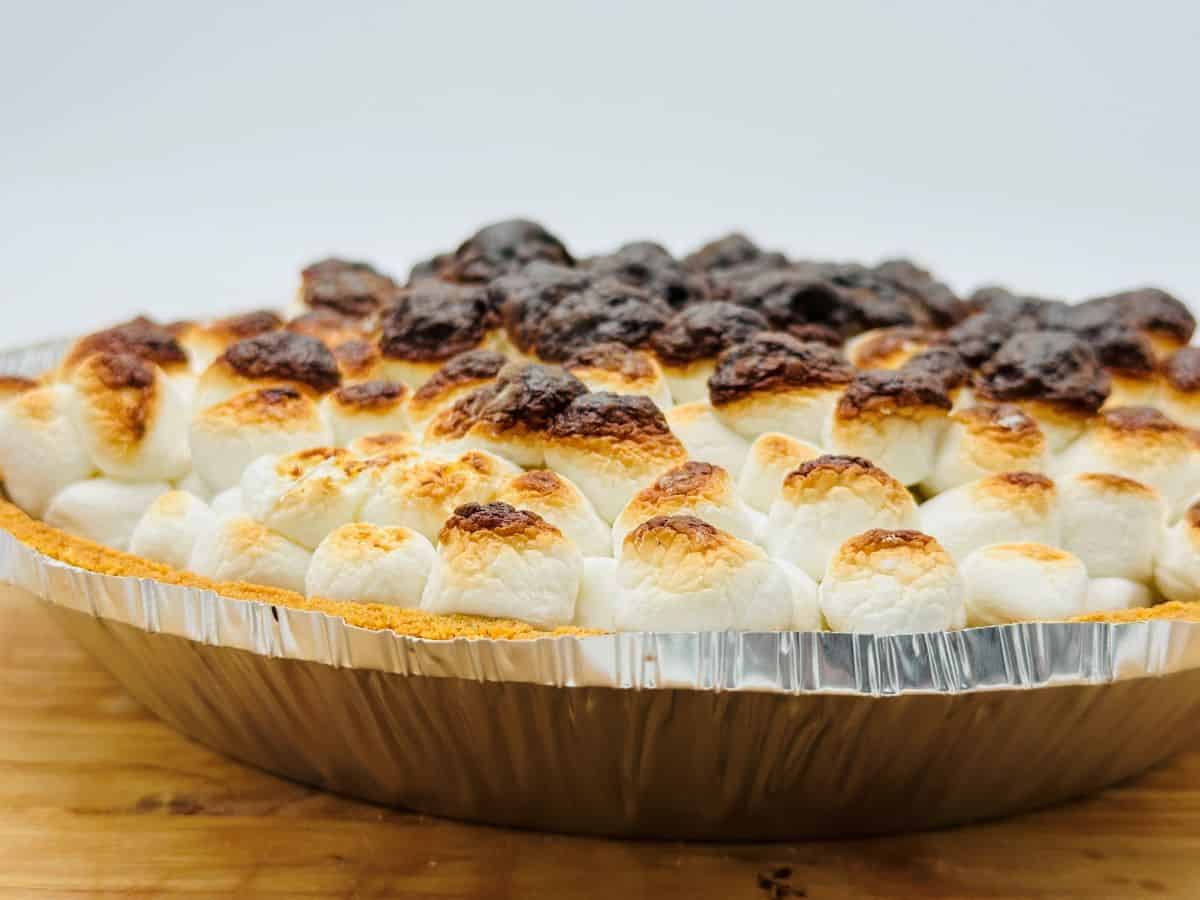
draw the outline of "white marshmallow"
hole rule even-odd
[[[282,454],[332,443],[332,435],[315,402],[306,394],[291,388],[272,388],[241,393],[196,415],[191,424],[191,443],[194,469],[217,494],[239,484],[245,468],[258,457],[269,454]]]
[[[703,462],[689,461],[664,472],[654,482],[635,494],[613,523],[612,540],[614,555],[619,555],[626,535],[639,525],[657,516],[691,515],[742,540],[758,542],[762,530],[761,516],[749,508],[736,494],[732,480],[723,468]]]
[[[48,504],[44,517],[46,523],[74,535],[123,551],[128,550],[131,536],[144,513],[157,498],[171,489],[167,482],[124,482],[109,478],[101,477],[76,482],[63,489]]]
[[[303,593],[311,556],[307,550],[245,515],[220,517],[212,528],[200,535],[194,546],[188,568],[195,573],[218,582],[241,582],[276,587]]]
[[[386,528],[366,523],[342,525],[327,535],[314,552],[306,577],[306,591],[309,596],[342,601],[385,604],[413,608],[419,607],[423,591],[434,563],[435,551],[428,539],[407,528]]]
[[[818,595],[818,584],[799,568],[785,561],[777,559],[773,561],[786,575],[792,590],[793,610],[790,629],[800,631],[822,631],[824,626]]]
[[[962,579],[953,561],[936,540],[922,533],[908,530],[894,531],[874,529],[848,539],[832,557],[818,589],[819,602],[825,620],[834,631],[886,634],[917,633],[962,628],[966,620]]]
[[[208,503],[214,498],[210,487],[195,471],[189,471],[184,477],[175,481],[174,485],[176,489],[187,492]]]
[[[73,371],[71,381],[75,388],[74,418],[83,446],[104,474],[128,481],[159,481],[181,478],[191,467],[188,440],[189,406],[161,369],[130,354],[98,354],[84,359]]]
[[[767,557],[760,547],[738,539],[694,517],[688,515],[655,518],[639,526],[626,537],[616,566],[620,585],[615,620],[618,630],[675,632],[735,630],[766,631],[790,629],[797,605],[792,582],[781,566]]]
[[[665,414],[671,430],[683,444],[689,458],[713,463],[721,466],[736,476],[742,471],[750,446],[748,441],[724,424],[707,401],[698,401],[675,406]]]
[[[344,450],[315,448],[283,456],[262,456],[249,465],[242,476],[241,485],[243,507],[248,515],[297,544],[313,550],[333,530],[354,521],[364,500],[369,486],[368,479],[362,476],[365,466]]]
[[[1098,613],[1149,607],[1154,603],[1154,592],[1144,583],[1122,578],[1089,578],[1085,602],[1086,613]]]
[[[432,613],[459,613],[518,619],[539,627],[549,628],[571,624],[575,617],[575,608],[583,573],[583,559],[574,543],[538,515],[500,503],[466,505],[459,508],[441,530],[437,558],[423,595],[422,608]]]
[[[235,515],[244,515],[245,511],[241,487],[237,486],[217,494],[211,501],[210,506],[215,516],[222,518]]]
[[[405,385],[393,382],[369,381],[345,386],[327,395],[322,402],[322,409],[332,429],[334,441],[337,446],[346,446],[361,437],[373,434],[392,432],[406,432],[410,427],[406,404],[412,391]]]
[[[540,469],[518,475],[507,481],[495,495],[495,500],[507,503],[517,508],[534,512],[556,527],[577,545],[584,557],[607,556],[612,553],[612,533],[607,523],[599,517],[590,501],[566,478],[548,469]]]
[[[976,549],[994,543],[1023,542],[1059,545],[1061,538],[1061,522],[1057,492],[1054,483],[1044,476],[1031,473],[1002,473],[977,480],[942,493],[922,504],[919,511],[921,530],[935,537],[955,560],[963,560]]]
[[[1085,473],[1058,479],[1062,520],[1062,547],[1080,558],[1092,578],[1119,578],[1148,583],[1153,576],[1153,562],[1166,520],[1166,507],[1156,490],[1125,477],[1107,474]]]
[[[699,402],[707,403],[708,395],[708,380],[715,368],[715,359],[700,359],[686,365],[671,365],[660,363],[668,383],[673,402],[677,404],[689,404]]]
[[[786,477],[781,491],[771,507],[766,528],[766,546],[771,556],[791,562],[815,580],[822,577],[831,558],[848,538],[874,527],[905,529],[915,527],[918,518],[916,502],[902,484],[866,460],[852,457],[822,456],[801,465]]]
[[[52,497],[69,485],[87,478],[95,471],[95,466],[83,446],[71,415],[74,402],[74,389],[67,385],[55,385],[32,389],[20,395],[0,409],[0,470],[4,473],[6,490],[15,503],[30,515],[41,516]]]
[[[607,631],[615,631],[615,616],[619,585],[616,560],[610,557],[591,557],[585,556],[583,560],[583,572],[580,590],[576,604],[574,624],[579,627]]]
[[[1155,583],[1159,592],[1170,601],[1189,602],[1200,601],[1200,506],[1192,505],[1178,522],[1166,529],[1156,557],[1155,572]]]
[[[200,498],[181,490],[172,490],[157,497],[134,528],[129,544],[130,553],[163,563],[178,569],[186,569],[197,538],[215,527],[216,516],[208,505]]]
[[[941,440],[930,475],[922,483],[922,488],[931,496],[994,473],[1010,471],[1044,472],[1047,464],[1046,440],[1035,420],[1014,404],[970,406],[951,414]]]
[[[455,459],[425,459],[388,461],[369,470],[366,476],[369,485],[366,500],[359,515],[362,521],[387,526],[403,526],[413,529],[435,543],[443,526],[456,508],[464,504],[490,502],[508,479],[520,473],[520,469],[504,459],[482,451],[467,451]]]
[[[1168,419],[1159,411],[1146,407],[1121,407],[1104,411],[1090,426],[1059,458],[1053,469],[1057,477],[1087,472],[1113,473],[1138,481],[1157,490],[1173,512],[1184,508],[1186,501],[1200,489],[1200,449],[1193,433]]]
[[[973,627],[1033,620],[1061,620],[1076,617],[1087,612],[1088,572],[1082,561],[1073,554],[1040,543],[998,543],[979,548],[968,555],[961,566],[966,588],[968,621]]]
[[[822,455],[821,449],[810,443],[776,432],[766,432],[758,437],[751,445],[739,478],[737,492],[754,509],[766,514],[781,490],[786,475],[803,463]]]

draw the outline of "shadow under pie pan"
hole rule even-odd
[[[114,573],[100,563],[113,552],[79,541],[73,554],[52,553],[41,539],[53,532],[2,502],[0,512],[0,582],[42,600],[59,624],[118,678],[130,694],[177,730],[223,753],[280,775],[364,800],[479,822],[576,833],[713,840],[822,838],[924,829],[1024,811],[1089,792],[1135,774],[1193,743],[1200,733],[1200,623],[1164,615],[1137,621],[1035,623],[903,636],[802,633],[563,634],[523,639],[460,638],[433,640],[355,625],[325,611],[271,598],[232,598],[190,581]]]

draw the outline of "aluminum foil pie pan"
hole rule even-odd
[[[1200,623],[1166,619],[1124,623],[1040,623],[901,636],[826,633],[633,633],[512,640],[428,640],[358,627],[318,611],[223,597],[210,590],[85,570],[50,558],[0,529],[0,582],[42,600],[61,625],[119,679],[132,695],[174,728],[222,752],[281,775],[365,800],[481,822],[578,833],[717,840],[825,837],[922,829],[1013,813],[1077,796],[1135,774],[1193,743],[1200,732]],[[53,347],[0,355],[0,371],[35,372],[53,362]]]

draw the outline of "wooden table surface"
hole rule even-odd
[[[508,831],[462,824],[345,801],[242,766],[175,734],[135,704],[111,678],[63,636],[37,604],[0,593],[0,627],[0,896],[65,897],[92,896],[464,897],[629,898],[912,897],[1200,897],[1200,751],[1193,751],[1135,781],[1089,799],[1009,821],[902,837],[819,844],[719,845],[609,841]]]

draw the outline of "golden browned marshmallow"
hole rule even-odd
[[[374,330],[370,320],[349,316],[327,308],[320,308],[290,320],[285,326],[288,331],[308,336],[320,341],[332,349],[351,341],[361,341],[370,340],[374,335]]]
[[[585,557],[608,556],[612,554],[612,532],[608,525],[599,517],[591,503],[576,486],[563,476],[549,469],[538,469],[515,476],[504,484],[494,497],[498,501],[536,513],[559,529],[578,546]]]
[[[776,432],[766,432],[758,437],[751,445],[739,478],[737,489],[740,496],[754,509],[762,513],[767,513],[778,494],[787,475],[802,464],[822,455],[822,451],[816,445]]]
[[[341,377],[335,357],[324,344],[313,338],[285,331],[276,331],[240,341],[232,345],[205,370],[198,380],[193,407],[200,412],[245,390],[273,387],[287,387],[319,396],[339,387]]]
[[[1162,410],[1173,420],[1189,428],[1200,428],[1200,347],[1184,347],[1172,354],[1164,363],[1162,369],[1162,387],[1159,398]]]
[[[761,548],[735,537],[691,515],[654,517],[628,533],[621,547],[617,567],[619,589],[614,619],[618,630],[675,632],[737,630],[769,631],[790,628],[794,613],[793,586],[782,567],[768,558]]]
[[[188,354],[192,371],[198,374],[204,371],[215,359],[236,342],[280,329],[283,324],[281,317],[273,311],[262,310],[226,317],[205,323],[182,323],[175,329],[178,339]]]
[[[919,511],[922,530],[938,539],[953,558],[960,561],[973,551],[985,545],[1004,542],[1026,542],[1057,545],[1061,542],[1061,521],[1058,492],[1053,481],[1038,473],[1008,472],[982,478],[944,492],[922,504]]]
[[[877,369],[892,370],[899,368],[933,343],[937,335],[925,329],[908,326],[896,326],[866,331],[850,339],[845,346],[845,354],[850,363],[858,369],[869,370]]]
[[[489,503],[508,479],[520,473],[520,468],[488,452],[471,450],[454,459],[418,458],[381,459],[367,471],[367,496],[359,516],[360,520],[380,525],[409,527],[435,542],[443,525],[456,507],[466,503]]]
[[[766,531],[766,545],[771,556],[791,562],[815,580],[821,578],[832,555],[845,540],[872,527],[909,528],[917,523],[917,504],[902,484],[866,459],[842,456],[820,456],[802,464],[785,477],[781,490],[771,506]]]
[[[560,530],[535,513],[498,502],[485,504],[471,503],[457,507],[438,534],[438,555],[424,593],[421,608],[436,613],[458,613],[513,618],[548,628],[572,623],[583,570],[583,559],[578,548]]]
[[[686,460],[688,454],[682,443],[671,431],[663,414],[648,398],[599,392],[581,394],[556,416],[551,424],[545,449],[545,464],[571,479],[593,503],[605,521],[613,521],[633,495],[662,472]]]
[[[660,366],[649,353],[632,349],[615,341],[592,345],[575,352],[564,362],[563,367],[587,386],[589,390],[647,396],[662,410],[667,411],[672,405],[671,393]]]
[[[614,550],[618,554],[626,535],[641,523],[657,516],[692,515],[742,540],[758,542],[761,530],[760,515],[751,510],[736,494],[732,480],[725,469],[705,462],[688,461],[661,474],[652,483],[635,494],[613,523],[612,537]]]
[[[12,375],[0,375],[0,407],[19,396],[38,387],[38,382],[24,377]]]
[[[1061,476],[1090,472],[1118,474],[1150,486],[1162,495],[1170,511],[1177,513],[1200,488],[1200,453],[1194,433],[1173,421],[1159,411],[1148,407],[1122,407],[1108,410],[1096,418],[1082,436],[1056,460],[1054,471]]]
[[[984,404],[963,409],[952,413],[941,440],[930,476],[921,483],[927,494],[937,494],[990,474],[1011,471],[1043,472],[1048,461],[1045,437],[1036,421],[1014,404]]]
[[[346,449],[353,455],[363,459],[382,456],[414,458],[419,455],[419,442],[416,435],[410,432],[383,432],[363,435],[348,443]]]
[[[411,608],[418,607],[435,559],[435,550],[427,538],[407,528],[387,528],[366,523],[350,523],[333,530],[315,550],[306,577],[306,593],[310,596],[350,602],[375,603]]]
[[[966,623],[963,582],[954,561],[935,539],[918,531],[873,529],[846,540],[831,558],[818,590],[822,614],[833,630],[883,634],[917,633],[962,628]]]
[[[718,356],[729,347],[751,338],[757,333],[769,329],[768,320],[760,313],[743,305],[722,301],[692,303],[681,309],[650,338],[650,346],[657,358],[667,379],[674,402],[682,404],[708,400],[707,382],[714,370]]]
[[[352,339],[334,346],[332,351],[345,384],[376,380],[388,380],[385,363],[376,343],[366,339]]]
[[[831,411],[825,427],[825,446],[840,453],[870,459],[906,485],[915,484],[928,476],[932,469],[936,446],[952,404],[940,380],[932,374],[921,371],[880,371],[859,372]]]
[[[286,387],[246,391],[197,413],[192,419],[190,433],[193,467],[216,494],[238,485],[245,467],[262,455],[288,452],[331,444],[332,436],[315,400],[306,392]]]
[[[1040,543],[998,543],[982,547],[969,554],[961,566],[965,584],[968,623],[974,627],[1032,620],[1059,620],[1072,618],[1087,613],[1088,570],[1080,559],[1072,553]]]
[[[508,362],[507,358],[498,351],[485,349],[464,352],[454,357],[443,365],[414,392],[409,403],[408,413],[415,429],[422,430],[434,416],[474,390],[495,379]]]
[[[436,415],[425,429],[424,440],[427,447],[447,454],[470,448],[484,449],[501,455],[522,466],[535,467],[543,463],[550,427],[557,416],[567,409],[574,399],[586,393],[587,389],[578,379],[561,369],[537,364],[513,363],[503,369],[495,379],[456,401],[453,406]]]
[[[358,438],[366,435],[407,430],[410,425],[407,412],[407,404],[412,391],[405,384],[388,381],[370,381],[346,385],[328,394],[323,401],[323,408],[332,428],[335,443],[339,446],[346,446]]]
[[[498,319],[484,287],[457,285],[425,279],[403,290],[397,303],[383,315],[380,345],[385,369],[390,379],[406,382],[415,390],[449,360],[461,353],[486,347],[498,325]]]
[[[723,422],[750,441],[765,431],[779,431],[809,441],[819,441],[825,419],[854,375],[854,370],[837,350],[822,344],[799,341],[785,334],[766,332],[724,351],[709,382],[710,402]]]
[[[188,405],[160,368],[132,354],[97,353],[78,363],[71,374],[71,383],[75,388],[75,422],[84,447],[99,468],[107,475],[130,481],[159,481],[176,479],[185,475],[190,466]]]

